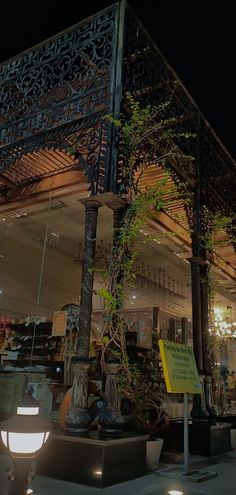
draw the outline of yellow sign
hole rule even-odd
[[[159,339],[159,346],[163,368],[167,390],[167,392],[176,393],[192,393],[196,394],[201,393],[201,385],[192,348],[189,346]]]

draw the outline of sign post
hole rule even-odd
[[[188,433],[188,394],[201,394],[201,385],[198,373],[194,355],[192,347],[185,345],[160,339],[159,344],[160,351],[166,386],[168,393],[184,393],[184,471],[178,474],[179,468],[174,469],[170,468],[165,469],[157,472],[159,475],[169,477],[183,479],[186,475],[190,481],[200,481],[215,477],[217,473],[211,473],[201,472],[197,470],[189,471],[189,456]]]
[[[184,393],[184,473],[187,474],[188,474],[189,470],[189,453],[188,434],[188,393]]]

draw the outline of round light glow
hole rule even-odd
[[[213,334],[217,335],[218,337],[227,338],[235,338],[234,330],[233,328],[234,324],[223,319],[222,313],[220,309],[215,309],[214,313],[213,328],[208,329],[212,335]]]
[[[3,431],[1,431],[1,437],[3,442],[6,447],[7,447],[7,432]]]
[[[17,409],[17,414],[20,415],[38,415],[39,411],[39,407],[24,407],[18,406]]]
[[[49,435],[48,431],[45,435],[45,432],[35,433],[23,433],[9,432],[1,431],[2,440],[4,444],[12,453],[17,454],[32,454],[38,451],[46,441]]]

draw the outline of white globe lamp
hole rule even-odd
[[[13,480],[10,486],[9,495],[23,495],[27,492],[29,468],[31,464],[35,459],[38,453],[47,440],[49,436],[51,428],[51,423],[46,419],[39,415],[39,404],[36,400],[32,398],[32,389],[18,405],[16,415],[8,419],[0,424],[1,440],[10,453],[14,463]]]

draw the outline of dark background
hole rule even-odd
[[[169,2],[165,0],[129,0],[130,4],[166,58],[186,87],[221,140],[232,155],[236,157],[235,127],[234,120],[236,107],[234,94],[236,83],[235,66],[235,17],[233,11],[233,2],[213,2],[207,7],[207,2],[175,1]],[[13,2],[6,0],[1,7],[0,34],[0,62],[4,61],[26,49],[67,28],[86,17],[91,15],[115,2],[107,0],[87,0],[41,1]]]

